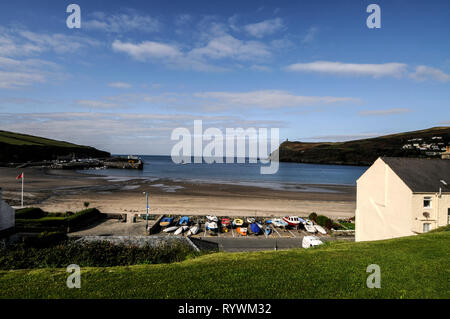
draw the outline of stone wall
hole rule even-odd
[[[5,231],[14,227],[15,221],[15,213],[14,209],[7,204],[2,199],[2,191],[0,187],[0,232],[1,232]]]

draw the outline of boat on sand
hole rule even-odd
[[[171,226],[173,227],[169,227],[163,230],[163,232],[170,233],[168,232],[172,232],[178,229],[180,227],[176,226]]]
[[[189,228],[188,226],[181,226],[175,231],[174,235],[179,235],[181,234]]]
[[[193,227],[192,225],[187,233],[187,236],[195,235],[199,232],[200,228],[198,225],[194,225]]]
[[[251,225],[250,223],[250,229],[252,232],[253,233],[256,235],[260,234],[261,230],[261,228],[256,223],[252,223]]]
[[[326,235],[327,233],[326,231],[322,226],[318,225],[314,225],[315,229],[320,233]]]
[[[166,227],[171,225],[169,224],[173,224],[172,223],[174,219],[174,218],[169,217],[165,217],[161,219],[160,224],[161,227]]]
[[[189,223],[189,217],[185,216],[181,218],[179,222],[180,227],[181,226],[184,225],[188,225]]]
[[[285,221],[289,226],[298,227],[301,223],[301,222],[298,216],[285,216],[284,218],[283,216],[283,221]]]
[[[206,222],[205,226],[206,228],[206,230],[212,231],[214,232],[218,230],[218,227],[216,222]]]
[[[238,227],[237,229],[237,233],[243,236],[247,236],[248,229],[243,227]]]
[[[232,225],[233,223],[233,226],[237,227],[241,227],[243,225],[244,221],[242,219],[238,218],[236,218],[235,220],[234,218]]]
[[[216,222],[216,223],[218,222],[218,218],[214,215],[210,215],[205,217],[207,218],[209,222]]]
[[[309,232],[312,233],[316,233],[317,231],[315,227],[311,225],[307,224],[304,224],[305,229]]]
[[[284,221],[281,219],[273,219],[272,221],[272,225],[274,225],[276,227],[284,227],[288,226],[288,223]]]

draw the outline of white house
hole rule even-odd
[[[0,234],[5,233],[14,228],[15,222],[15,213],[14,209],[7,204],[2,199],[2,190],[0,187]]]
[[[449,224],[450,218],[450,160],[436,159],[400,158],[380,157],[374,163],[357,181],[356,231],[355,241],[366,241],[386,239],[423,233],[436,228]]]

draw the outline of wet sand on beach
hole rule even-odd
[[[298,191],[291,191],[241,185],[205,183],[195,183],[187,181],[177,181],[160,179],[108,177],[95,175],[95,171],[88,175],[74,171],[30,168],[22,169],[0,168],[0,186],[3,190],[3,199],[15,206],[20,205],[21,182],[15,178],[23,171],[25,175],[25,205],[39,207],[51,212],[77,211],[83,209],[83,202],[89,202],[91,207],[96,207],[105,213],[145,213],[146,209],[144,191],[150,192],[150,214],[206,215],[211,213],[220,216],[283,216],[287,214],[305,216],[313,212],[331,217],[353,217],[356,206],[356,188],[352,186],[330,185],[297,185]]]

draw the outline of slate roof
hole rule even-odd
[[[437,193],[441,187],[443,193],[450,193],[450,160],[436,159],[409,158],[395,157],[382,157],[381,159],[395,172],[412,191],[414,193]],[[441,182],[441,180],[445,181],[447,185]]]

